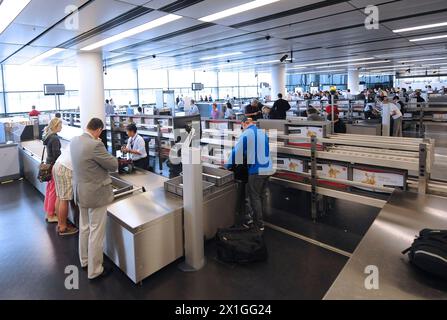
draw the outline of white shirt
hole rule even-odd
[[[137,134],[133,137],[128,139],[127,148],[131,150],[137,151],[141,154],[136,154],[130,153],[130,158],[135,161],[143,158],[147,157],[146,149],[145,146],[145,142],[143,138],[139,135]]]
[[[390,114],[394,120],[398,119],[398,118],[402,117],[402,113],[399,109],[397,105],[393,103],[390,103],[389,106],[390,110]]]
[[[195,115],[199,114],[199,110],[197,106],[194,104],[190,106],[190,109],[188,113],[190,115]]]
[[[72,171],[73,169],[71,158],[70,148],[68,147],[61,149],[61,154],[56,161],[56,164],[58,164],[62,165],[68,169]]]

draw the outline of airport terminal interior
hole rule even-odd
[[[447,0],[4,0],[0,2],[0,284],[0,300],[16,299],[293,300],[447,299]]]

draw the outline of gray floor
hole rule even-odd
[[[85,271],[80,270],[80,290],[65,290],[64,283],[65,277],[64,270],[67,265],[78,265],[77,250],[77,236],[62,238],[56,234],[54,225],[44,223],[43,200],[36,190],[25,181],[17,181],[9,184],[0,185],[0,289],[0,299],[321,299],[346,262],[347,258],[313,245],[272,230],[266,230],[265,237],[269,253],[269,261],[243,266],[238,266],[222,264],[215,259],[215,250],[213,241],[206,245],[207,264],[201,271],[193,273],[183,273],[176,268],[180,261],[175,262],[145,280],[142,286],[136,286],[116,267],[110,276],[97,282],[89,282]]]

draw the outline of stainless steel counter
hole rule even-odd
[[[435,278],[428,276],[416,269],[408,263],[408,257],[401,254],[401,251],[409,247],[420,230],[426,228],[434,228],[447,229],[447,199],[435,196],[396,191],[381,211],[373,224],[364,237],[348,262],[327,293],[324,299],[447,299],[447,283]],[[365,271],[366,266],[377,266],[379,273],[379,289],[366,290],[365,281],[368,275]]]
[[[168,214],[183,208],[183,203],[181,198],[175,196],[165,192],[163,186],[155,189],[130,197],[112,204],[108,208],[109,216],[111,217],[131,232],[135,233],[145,229]]]

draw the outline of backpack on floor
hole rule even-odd
[[[419,236],[415,239],[410,248],[406,249],[401,253],[408,254],[411,263],[420,269],[447,280],[447,230],[442,230],[424,229],[420,231]]]
[[[261,232],[255,229],[235,228],[229,228],[225,229],[219,229],[216,235],[217,254],[218,260],[229,263],[248,263],[266,260],[268,255],[264,240]]]

